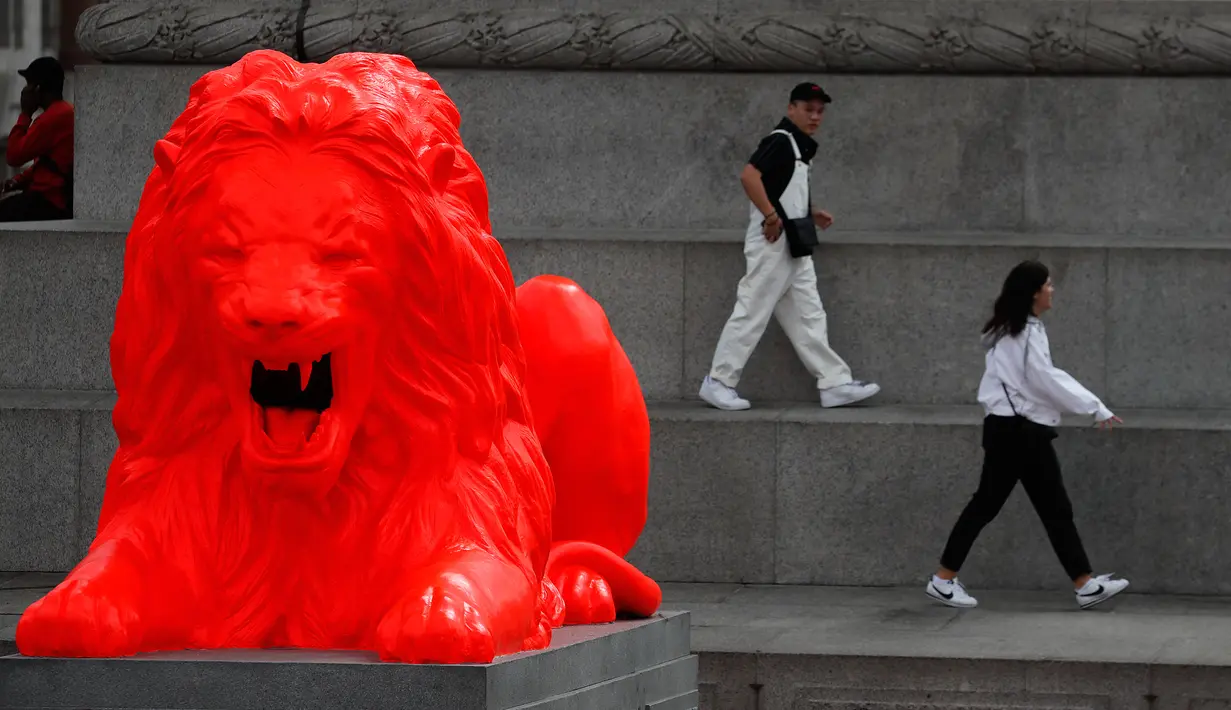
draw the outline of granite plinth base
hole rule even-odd
[[[310,710],[316,708],[378,709],[401,708],[456,710],[495,710],[509,708],[546,710],[693,710],[697,707],[697,657],[690,653],[689,613],[672,611],[649,619],[558,629],[549,649],[500,657],[490,664],[456,665],[417,665],[380,662],[374,654],[291,650],[230,651],[158,653],[120,659],[31,658],[13,654],[0,659],[0,708],[114,709],[119,710]]]

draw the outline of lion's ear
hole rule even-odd
[[[154,156],[156,164],[168,178],[174,173],[176,161],[180,151],[180,147],[164,139],[156,142],[154,149]]]
[[[455,165],[456,152],[452,146],[442,143],[438,143],[429,147],[422,156],[423,165],[433,188],[438,191],[443,191],[452,179]]]

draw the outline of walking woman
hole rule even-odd
[[[1128,581],[1107,575],[1092,577],[1090,564],[1073,520],[1073,513],[1052,443],[1063,412],[1092,415],[1102,429],[1120,421],[1102,402],[1067,373],[1053,366],[1046,332],[1039,316],[1051,308],[1053,288],[1046,265],[1028,260],[1012,269],[994,306],[994,313],[983,329],[986,369],[977,394],[986,414],[983,427],[984,462],[979,486],[954,526],[941,559],[941,568],[926,585],[927,595],[951,607],[968,608],[978,606],[956,577],[978,535],[997,515],[1020,480],[1029,497],[1067,574],[1073,580],[1078,606],[1087,609],[1113,597],[1128,587]]]

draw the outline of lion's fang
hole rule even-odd
[[[310,381],[313,365],[312,361],[307,363],[299,363],[299,368],[301,384],[301,391],[305,391]]]

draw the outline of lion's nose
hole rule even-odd
[[[250,294],[244,299],[243,310],[243,321],[248,329],[266,337],[275,337],[290,334],[302,328],[306,323],[304,303],[298,294],[273,294],[256,292]]]

